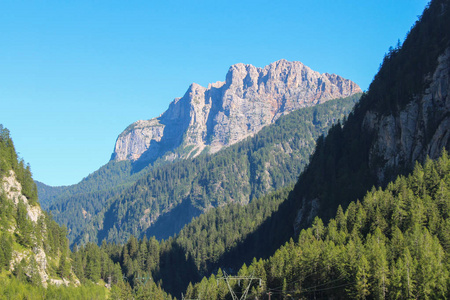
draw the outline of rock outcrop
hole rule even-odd
[[[28,217],[35,225],[42,216],[43,218],[43,213],[41,209],[38,205],[33,206],[28,203],[28,199],[22,194],[22,187],[17,179],[14,171],[10,170],[9,172],[9,176],[4,176],[1,181],[1,190],[7,198],[13,203],[16,208],[21,202],[25,205]],[[15,266],[19,264],[24,259],[29,263],[32,258],[36,263],[37,270],[44,286],[47,286],[48,274],[48,269],[47,267],[48,263],[46,254],[42,248],[38,247],[32,248],[34,249],[14,250],[12,254],[12,258],[10,265],[11,270],[14,270]],[[15,232],[15,228],[14,227],[7,229],[11,232]],[[32,272],[31,270],[26,272]]]
[[[42,210],[41,210],[40,206],[33,206],[29,205],[28,200],[22,193],[22,188],[21,184],[17,180],[16,175],[14,171],[10,170],[9,172],[9,176],[3,176],[1,183],[1,189],[7,198],[13,202],[16,207],[19,202],[23,202],[27,209],[28,218],[35,223],[38,221],[39,217],[43,216]]]
[[[394,178],[384,178],[393,169],[407,167],[411,169],[415,161],[424,162],[427,156],[433,159],[437,159],[445,146],[449,151],[450,141],[450,48],[449,48],[438,58],[438,65],[435,71],[431,76],[429,86],[422,95],[417,96],[403,110],[396,114],[381,115],[371,111],[366,112],[363,125],[369,132],[376,132],[377,138],[370,149],[369,156],[370,165],[373,167],[380,185]],[[379,164],[380,160],[384,162]]]
[[[30,278],[34,272],[37,272],[43,286],[46,287],[49,282],[52,284],[54,279],[50,278],[49,259],[44,249],[42,244],[37,241],[37,238],[34,234],[32,238],[34,246],[32,247],[17,247],[13,250],[9,268],[12,272],[23,260],[26,262],[25,273]],[[43,212],[39,204],[30,204],[26,196],[23,195],[22,190],[22,186],[13,170],[10,170],[8,176],[4,176],[0,178],[0,191],[10,203],[12,203],[16,210],[19,204],[24,204],[27,213],[27,217],[31,222],[31,227],[38,227],[38,223],[40,223],[42,233],[47,231],[45,223],[43,220],[47,217]],[[63,279],[66,286],[69,282],[75,285],[80,285],[79,281],[73,273],[70,274],[74,280],[70,281]],[[5,230],[12,234],[16,231],[17,226],[12,223],[9,228],[0,228],[1,230]]]
[[[313,105],[337,98],[346,97],[362,91],[354,82],[333,74],[321,74],[298,62],[291,62],[280,60],[263,68],[259,68],[241,63],[231,66],[226,76],[226,81],[211,84],[206,88],[194,83],[189,88],[184,96],[173,101],[166,112],[156,118],[145,121],[138,121],[132,124],[118,136],[112,158],[114,160],[151,161],[161,157],[168,159],[194,157],[204,151],[213,153],[255,134],[265,126],[272,123],[281,116],[297,109]]]

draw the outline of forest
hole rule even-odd
[[[158,161],[137,173],[132,175],[136,183],[130,183],[131,179],[123,174],[132,171],[132,166],[125,162],[111,162],[79,184],[62,190],[59,198],[51,198],[51,203],[45,205],[52,213],[56,221],[70,228],[69,237],[71,244],[93,242],[100,244],[104,240],[124,243],[131,234],[142,239],[144,235],[166,239],[176,233],[195,216],[211,206],[215,207],[234,202],[245,204],[265,194],[295,182],[298,176],[307,164],[318,137],[326,133],[333,124],[347,116],[361,95],[358,94],[344,99],[337,99],[312,107],[301,109],[279,118],[275,123],[262,129],[257,135],[227,148],[213,155],[202,155],[197,158],[177,161],[170,163]],[[181,204],[185,205],[180,211],[185,214],[177,215],[178,224],[172,219],[161,227],[156,221]],[[108,188],[113,182],[117,183],[114,188]],[[118,184],[120,178],[127,181]]]
[[[445,150],[437,161],[427,160],[424,165],[417,164],[409,177],[400,176],[393,182],[389,183],[385,189],[375,188],[368,192],[361,201],[351,202],[346,210],[339,206],[336,215],[326,224],[317,216],[313,222],[312,226],[301,231],[299,235],[289,240],[271,256],[265,259],[257,258],[235,270],[218,268],[215,273],[200,280],[199,273],[192,272],[198,262],[205,263],[192,255],[183,243],[184,239],[170,239],[160,244],[155,238],[138,240],[132,236],[124,246],[104,242],[100,247],[90,242],[82,247],[76,247],[71,255],[73,268],[77,277],[84,283],[103,281],[113,283],[110,293],[111,299],[147,299],[173,299],[164,291],[178,286],[187,278],[194,279],[183,292],[187,299],[231,299],[230,290],[223,279],[226,273],[234,273],[241,277],[255,278],[230,283],[231,290],[240,296],[249,285],[249,298],[267,299],[270,292],[272,299],[306,298],[363,299],[421,299],[449,297],[450,271],[450,231],[450,158]],[[202,228],[202,224],[221,216],[223,224],[229,224],[232,219],[234,228],[246,228],[244,224],[256,218],[250,209],[238,219],[232,214],[223,215],[220,211],[209,213],[197,219],[185,230],[185,234],[191,232],[189,241],[196,241],[197,253],[208,253],[209,244],[200,242],[202,238],[193,232]],[[161,272],[167,272],[166,282],[160,278]],[[233,234],[226,232],[225,237]]]
[[[242,294],[247,285],[251,284],[249,298],[267,299],[268,292],[272,294],[272,299],[308,298],[317,299],[442,299],[450,297],[450,231],[450,158],[445,151],[438,161],[427,160],[424,165],[417,164],[409,177],[400,176],[385,189],[372,189],[361,201],[351,202],[345,212],[340,205],[335,216],[325,225],[321,218],[316,217],[311,227],[300,232],[298,238],[292,239],[267,259],[254,259],[250,265],[243,264],[236,275],[258,278],[264,283],[260,286],[258,280],[241,282],[240,287],[235,281],[231,286],[236,294]],[[185,293],[187,298],[208,299],[228,299],[228,290],[223,280],[218,283],[217,278],[223,277],[223,273],[220,269],[216,274],[188,287]]]

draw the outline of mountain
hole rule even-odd
[[[110,198],[99,213],[88,222],[82,233],[74,241],[78,243],[93,241],[99,243],[104,239],[125,242],[131,234],[142,237],[145,233],[148,237],[154,235],[159,239],[166,238],[176,233],[194,217],[212,208],[230,203],[246,204],[272,190],[278,189],[296,181],[298,175],[305,166],[319,136],[326,133],[330,126],[347,115],[360,95],[355,95],[349,98],[332,100],[312,107],[300,109],[278,119],[275,123],[264,128],[254,136],[211,155],[204,154],[192,159],[175,161],[175,162],[154,167],[134,184],[116,197]],[[65,211],[72,205],[68,203]]]
[[[433,159],[439,157],[443,148],[450,149],[450,40],[450,14],[448,1],[433,1],[425,10],[419,21],[412,28],[403,44],[387,53],[379,70],[370,86],[344,124],[333,127],[326,138],[319,140],[316,149],[306,170],[301,176],[294,190],[294,198],[299,211],[296,217],[296,227],[301,228],[307,224],[317,215],[325,219],[332,218],[339,204],[345,207],[352,201],[359,199],[374,185],[383,187],[398,175],[410,173],[416,161],[423,163],[427,156]]]
[[[193,217],[211,206],[222,205],[226,200],[246,202],[270,189],[277,188],[294,180],[305,164],[305,160],[311,153],[316,138],[327,131],[332,122],[345,116],[349,112],[337,107],[336,114],[322,115],[323,120],[311,115],[303,121],[314,126],[301,129],[315,132],[310,136],[306,131],[299,141],[289,140],[287,147],[270,150],[278,154],[270,159],[268,155],[248,157],[253,161],[243,161],[242,175],[244,180],[238,189],[231,192],[220,186],[218,174],[214,175],[216,187],[208,186],[206,191],[205,184],[201,183],[199,188],[190,187],[192,178],[186,178],[184,183],[176,183],[188,194],[171,197],[170,204],[166,198],[168,191],[167,187],[163,188],[161,199],[154,200],[136,192],[136,185],[146,186],[145,179],[159,172],[166,172],[173,168],[179,168],[183,163],[170,167],[170,162],[190,158],[185,164],[190,165],[190,160],[203,154],[214,154],[223,148],[255,135],[267,125],[272,124],[281,117],[299,109],[323,104],[333,99],[348,95],[359,97],[360,88],[352,82],[334,74],[320,74],[298,62],[281,60],[263,68],[240,64],[231,67],[224,82],[211,84],[207,89],[193,83],[183,97],[174,100],[167,111],[157,118],[132,124],[118,137],[113,158],[110,162],[85,178],[78,184],[65,187],[50,187],[37,182],[40,200],[44,208],[51,211],[56,221],[67,226],[71,242],[108,238],[111,221],[104,224],[103,215],[121,219],[122,228],[109,239],[121,238],[123,242],[129,233],[140,235],[158,220],[157,229],[145,233],[166,237],[176,232]],[[140,214],[137,228],[130,230],[122,215],[114,217],[106,209],[118,210],[111,205],[119,198],[128,200],[127,194],[135,196],[145,215]],[[183,214],[177,223],[161,220],[160,216],[165,215],[184,200],[185,206],[179,208]],[[284,163],[280,156],[287,156],[292,162],[297,156],[298,162]],[[214,200],[201,200],[214,194],[213,190],[218,190]],[[278,169],[281,164],[285,165],[282,173]],[[97,230],[105,231],[97,237]],[[200,176],[207,177],[205,169]],[[128,215],[137,209],[132,207]],[[350,108],[346,103],[343,107]]]
[[[257,229],[237,245],[243,262],[248,262],[249,253],[256,257],[267,257],[267,253],[273,252],[291,237],[295,238],[301,230],[310,226],[317,215],[325,222],[335,216],[339,206],[345,209],[353,201],[361,200],[372,187],[386,187],[388,182],[394,180],[397,176],[409,174],[414,168],[416,161],[424,163],[427,157],[437,159],[444,148],[450,148],[450,128],[448,124],[450,113],[450,70],[449,65],[450,32],[445,28],[450,28],[450,1],[431,1],[419,20],[412,28],[402,46],[390,50],[386,56],[368,91],[361,98],[345,121],[333,126],[326,137],[319,138],[313,154],[308,165],[299,177],[298,181],[286,200],[279,205],[277,211]],[[255,249],[265,249],[258,254],[253,253]],[[263,241],[255,237],[267,236]]]
[[[126,128],[117,139],[112,159],[116,161],[128,160],[148,163],[162,157],[168,160],[198,156],[202,152],[213,153],[255,134],[265,126],[273,123],[281,116],[298,109],[322,103],[332,99],[347,97],[362,91],[354,82],[333,74],[321,74],[298,62],[289,62],[285,60],[280,60],[263,68],[259,68],[241,63],[231,66],[224,81],[211,84],[206,88],[194,83],[189,88],[183,97],[175,99],[170,105],[167,111],[154,119],[137,121]]]
[[[326,137],[319,138],[309,164],[285,200],[287,190],[279,191],[243,206],[236,203],[212,208],[184,228],[177,237],[160,242],[153,238],[139,240],[131,236],[125,246],[103,243],[100,250],[120,265],[128,280],[138,286],[144,278],[164,279],[160,286],[175,294],[179,288],[189,280],[198,282],[187,286],[186,296],[192,298],[225,299],[230,297],[225,283],[216,279],[224,279],[225,272],[234,274],[236,269],[226,263],[211,277],[200,280],[198,270],[209,271],[234,251],[232,265],[241,265],[238,276],[254,276],[263,279],[250,287],[251,296],[266,299],[271,292],[273,299],[292,298],[448,298],[449,274],[449,163],[448,154],[439,148],[442,158],[436,162],[426,160],[426,156],[437,159],[436,148],[449,145],[447,119],[449,115],[448,88],[449,72],[448,63],[450,16],[450,4],[448,0],[434,0],[426,8],[421,18],[411,30],[402,46],[390,50],[367,92],[346,119],[333,126]],[[148,195],[152,191],[159,192],[161,185],[150,185],[155,178],[175,189],[179,187],[178,181],[171,181],[168,174],[176,174],[178,180],[192,176],[198,169],[186,169],[183,163],[174,168],[154,174],[133,187],[134,195]],[[125,216],[130,207],[137,206],[135,212],[122,221],[135,218],[142,209],[140,198],[133,197],[134,201],[120,201],[112,211],[118,216]],[[234,291],[243,293],[249,281],[241,280],[240,284],[229,284]],[[219,170],[236,160],[236,156],[219,160]],[[221,177],[231,181],[240,181],[239,173],[232,167],[235,176]],[[239,153],[240,145],[234,145],[216,154],[228,151]],[[115,219],[105,218],[103,223],[93,223],[91,231]],[[97,249],[95,244],[88,244],[82,249]],[[252,263],[248,259],[249,253],[255,257]],[[414,159],[419,159],[424,165],[415,164]],[[401,175],[413,172],[408,178]],[[191,161],[203,159],[201,155]],[[258,146],[258,137],[253,142]],[[388,184],[391,178],[397,181]]]

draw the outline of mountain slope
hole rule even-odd
[[[346,206],[349,202],[363,197],[365,192],[374,185],[383,186],[399,174],[405,174],[411,171],[416,160],[423,163],[427,156],[437,159],[443,147],[450,148],[450,31],[450,16],[449,1],[440,0],[431,2],[430,6],[425,9],[421,18],[411,30],[402,46],[389,51],[384,60],[367,93],[363,95],[343,126],[334,126],[326,138],[319,141],[308,168],[301,176],[294,190],[293,203],[301,209],[296,217],[296,225],[300,228],[310,222],[316,214],[326,219],[334,215],[338,205]]]
[[[78,248],[72,253],[69,248],[66,228],[58,225],[51,217],[41,210],[37,197],[36,188],[31,176],[30,167],[25,165],[23,161],[18,159],[9,131],[0,124],[0,299],[132,299],[173,299],[154,282],[134,284],[134,290],[123,279],[122,269],[106,253],[101,251],[97,245],[90,244],[83,248]]]
[[[230,288],[236,293],[242,293],[247,285],[251,285],[249,298],[265,299],[270,292],[272,299],[300,298],[308,299],[444,299],[450,296],[449,286],[450,282],[450,160],[446,152],[437,162],[428,160],[423,167],[417,164],[412,174],[407,178],[401,176],[384,190],[374,189],[368,193],[361,202],[351,202],[345,213],[340,206],[335,217],[325,226],[320,218],[316,218],[310,228],[301,231],[297,242],[290,240],[267,260],[254,260],[248,267],[244,264],[237,274],[243,277],[251,277],[262,279],[251,282],[244,280],[239,285],[234,281],[230,282]],[[224,299],[231,296],[224,281],[216,281],[224,274],[220,269],[217,274],[188,287],[185,293],[187,298]]]
[[[326,132],[334,122],[345,117],[359,96],[355,95],[349,98],[331,101],[309,108],[305,108],[291,113],[278,120],[272,125],[263,129],[255,136],[212,155],[202,155],[192,160],[184,160],[156,167],[148,171],[147,175],[137,181],[135,185],[126,190],[117,198],[112,200],[77,240],[77,242],[100,241],[106,238],[110,241],[126,241],[129,235],[142,236],[145,232],[148,236],[155,235],[159,238],[165,238],[177,232],[195,216],[210,208],[232,202],[245,204],[271,190],[280,188],[294,181],[305,165],[318,137]]]
[[[80,284],[71,270],[68,242],[66,236],[66,229],[58,226],[47,214],[42,211],[38,202],[36,187],[32,179],[29,166],[25,166],[24,161],[18,159],[13,142],[7,129],[0,125],[0,246],[0,271],[4,270],[18,279],[36,286],[51,284]]]
[[[213,153],[255,134],[265,126],[271,124],[280,117],[297,109],[314,105],[333,99],[347,97],[362,91],[355,83],[336,75],[316,72],[299,62],[289,62],[285,60],[280,60],[262,68],[257,68],[251,65],[239,64],[231,66],[226,76],[226,81],[214,83],[205,88],[194,83],[189,88],[184,96],[173,101],[166,112],[157,118],[145,121],[141,120],[130,125],[118,137],[112,159],[117,161],[128,160],[148,163],[162,157],[168,160],[179,158],[195,157],[202,152]]]
[[[175,160],[195,157],[203,153],[215,153],[220,149],[238,142],[257,133],[265,126],[273,123],[280,117],[297,109],[319,104],[335,98],[357,94],[360,90],[356,84],[337,75],[321,74],[310,69],[299,62],[290,62],[281,60],[263,68],[257,68],[250,65],[238,64],[231,67],[226,77],[226,81],[212,84],[207,89],[195,84],[190,86],[184,97],[174,100],[167,111],[157,118],[147,121],[139,121],[131,125],[118,137],[113,158],[110,162],[85,178],[78,184],[65,187],[49,187],[42,183],[37,183],[40,199],[43,207],[51,212],[58,223],[66,225],[69,230],[69,239],[72,241],[80,235],[81,229],[90,223],[109,201],[128,191],[139,178],[144,178],[151,170],[155,170]],[[262,182],[263,180],[270,181],[274,174],[264,175],[254,174],[262,170],[252,170],[252,176],[262,177],[250,179],[261,181],[264,186],[277,187],[284,179],[284,175],[277,179],[278,183]],[[190,215],[172,229],[167,231],[164,236],[177,231],[183,225],[190,220]],[[298,167],[289,168],[287,163],[286,170],[287,177],[296,176],[299,171]],[[155,221],[155,214],[143,221],[147,226]],[[244,193],[244,198],[254,197],[255,189]],[[194,208],[192,215],[200,213]],[[271,166],[263,166],[268,171]],[[280,151],[292,151],[288,148]],[[168,211],[166,206],[162,214]],[[281,161],[279,154],[276,160]],[[271,163],[264,160],[263,164]],[[203,204],[200,209],[206,209]]]

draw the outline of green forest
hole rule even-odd
[[[382,138],[376,128],[371,130],[364,125],[368,113],[378,116],[387,115],[399,117],[400,111],[409,104],[419,104],[426,89],[429,86],[432,72],[436,69],[438,57],[444,53],[450,44],[450,12],[448,0],[430,1],[423,14],[409,32],[403,44],[389,50],[384,59],[367,92],[365,92],[345,121],[332,127],[325,138],[319,139],[315,150],[306,169],[301,175],[293,193],[293,211],[302,207],[301,199],[318,199],[320,208],[318,215],[325,220],[333,217],[339,205],[345,208],[350,202],[361,198],[373,186],[384,186],[401,174],[405,175],[411,172],[414,167],[414,161],[400,161],[394,169],[384,171],[384,180],[380,183],[376,172],[386,164],[385,158],[374,153],[372,146]],[[438,105],[426,109],[426,124],[419,124],[425,128],[423,136],[417,137],[423,150],[429,147],[439,120],[444,119],[448,111]],[[309,211],[311,203],[305,203],[305,211]],[[401,140],[400,133],[396,133],[395,139]],[[303,222],[300,227],[309,226],[308,222]],[[447,142],[446,149],[450,148],[450,142]],[[425,155],[420,160],[425,161]]]
[[[266,259],[255,259],[240,266],[236,274],[242,277],[256,278],[252,281],[229,282],[233,292],[239,295],[250,284],[249,298],[267,299],[269,292],[273,300],[292,297],[348,299],[348,298],[369,299],[379,298],[408,299],[445,298],[449,296],[450,272],[450,237],[448,229],[450,225],[450,159],[446,151],[438,161],[427,160],[424,165],[417,164],[411,175],[407,177],[401,176],[384,189],[372,189],[361,201],[351,202],[345,211],[339,206],[336,215],[326,224],[317,216],[310,228],[305,229]],[[217,259],[210,255],[221,251],[209,249],[223,245],[227,251],[254,229],[251,224],[256,227],[270,216],[277,206],[287,195],[289,188],[285,191],[261,198],[246,206],[241,206],[218,208],[199,217],[181,231],[179,236],[159,243],[155,238],[138,240],[132,236],[124,246],[104,242],[100,247],[93,243],[74,248],[70,258],[74,272],[83,284],[81,288],[74,289],[74,296],[103,299],[107,295],[112,299],[173,299],[165,290],[171,290],[173,295],[180,295],[179,287],[185,285],[186,279],[194,282],[187,285],[183,295],[190,299],[232,299],[224,279],[224,273],[220,267],[213,275],[201,279],[200,274],[205,272],[205,266],[213,266]],[[34,284],[36,299],[51,298],[52,293],[67,293],[72,289],[52,287],[48,290]],[[14,289],[20,290],[25,285],[16,279],[7,279],[10,284],[2,294],[12,293]],[[89,282],[110,282],[114,286],[106,291]],[[241,237],[229,242],[235,233]],[[266,207],[267,202],[273,204],[273,209]],[[228,274],[234,268],[226,268]]]
[[[446,151],[438,161],[427,160],[424,165],[417,164],[411,175],[407,177],[401,176],[394,182],[388,184],[386,190],[372,188],[361,201],[351,202],[345,212],[340,205],[335,216],[326,226],[321,219],[316,217],[311,227],[303,230],[295,240],[291,239],[268,259],[254,259],[250,265],[243,265],[236,274],[240,276],[254,277],[262,280],[262,286],[257,279],[252,282],[249,298],[266,299],[269,291],[274,299],[306,298],[319,299],[445,299],[450,296],[450,217],[450,159]],[[186,297],[192,299],[230,299],[225,282],[216,280],[224,274],[220,270],[215,274],[194,285],[190,285],[185,293]],[[235,281],[231,287],[238,293],[242,293],[250,282],[244,280],[239,286]]]
[[[194,159],[181,160],[170,163],[158,162],[131,176],[136,182],[131,184],[131,178],[124,175],[132,171],[132,167],[129,162],[111,162],[79,184],[70,188],[62,188],[58,197],[54,196],[46,206],[58,223],[64,224],[70,229],[69,236],[71,243],[79,243],[94,242],[99,244],[104,240],[124,243],[131,234],[141,238],[145,235],[166,239],[176,233],[195,216],[210,207],[222,206],[226,203],[237,202],[245,204],[267,193],[296,182],[298,176],[307,164],[318,137],[326,133],[333,124],[347,116],[361,95],[357,94],[348,98],[332,100],[316,106],[298,110],[280,118],[273,124],[264,128],[256,135],[221,151],[213,155],[202,155]],[[165,216],[171,218],[169,212],[181,204],[178,215],[162,225],[153,221]],[[50,196],[51,190],[42,191]],[[101,182],[108,180],[103,186]]]

